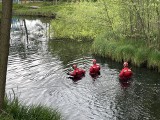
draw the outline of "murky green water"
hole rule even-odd
[[[118,74],[122,67],[122,64],[111,61],[110,59],[97,57],[92,55],[90,50],[92,42],[79,42],[60,40],[49,40],[49,34],[47,30],[50,28],[49,21],[37,19],[28,19],[14,19],[12,24],[10,53],[9,58],[6,88],[8,94],[12,92],[12,88],[15,92],[16,96],[18,96],[22,103],[29,105],[30,104],[41,104],[56,108],[61,112],[64,120],[160,120],[159,110],[160,112],[160,74],[143,68],[136,68],[131,66],[134,73],[133,80],[130,82],[125,84],[121,84],[118,79]],[[86,70],[86,76],[75,83],[70,79],[66,78],[69,76],[66,73],[70,70],[72,64],[78,64],[78,66]],[[91,66],[93,58],[96,58],[98,63],[101,65],[101,76],[94,81],[89,74],[89,67]]]

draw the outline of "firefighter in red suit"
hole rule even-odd
[[[100,65],[96,63],[96,61],[97,60],[93,59],[93,65],[90,67],[89,72],[90,75],[95,78],[96,77],[99,75],[100,75]]]
[[[126,62],[124,62],[123,65],[124,68],[122,69],[119,75],[119,79],[124,81],[127,80],[131,79],[131,78],[133,74],[131,70],[131,69],[128,68],[128,63]]]
[[[85,75],[85,70],[81,69],[82,68],[77,68],[77,65],[74,64],[73,67],[74,70],[73,71],[69,73],[69,75],[76,79],[81,78]]]

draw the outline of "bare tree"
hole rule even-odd
[[[10,0],[2,0],[2,13],[0,33],[1,33],[0,38],[0,112],[2,111],[3,107],[5,92],[6,79],[7,67],[8,59],[9,49],[10,33],[11,22],[12,12],[12,2],[14,1]]]

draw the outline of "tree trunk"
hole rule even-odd
[[[135,4],[134,0],[131,0],[132,3],[134,8],[135,8],[136,13],[137,17],[137,19],[136,17],[137,21],[136,25],[137,23],[136,29],[137,27],[137,33],[143,33],[144,36],[146,37],[147,36],[145,32],[145,25],[142,17],[141,16],[140,11],[137,6],[139,5],[136,6],[136,2]],[[138,0],[138,2],[139,2],[139,1]],[[142,31],[143,32],[141,32],[141,31]]]
[[[150,42],[150,15],[149,4],[149,0],[147,0],[147,38]]]
[[[108,18],[108,22],[109,20],[111,30],[114,31],[113,27],[113,23],[109,15],[109,14],[106,2],[104,1],[106,0],[103,0],[103,3],[105,8],[106,14]]]
[[[129,11],[130,23],[130,32],[132,36],[133,34],[133,16],[131,8]]]
[[[12,2],[14,1],[10,0],[2,0],[2,13],[1,26],[0,30],[1,28],[0,44],[0,113],[3,108],[4,99],[5,95],[5,89],[6,79],[7,67],[8,59],[9,49],[10,33],[11,22],[12,12]]]
[[[28,32],[25,19],[23,19],[25,30],[27,43],[28,45]]]

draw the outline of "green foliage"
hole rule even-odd
[[[49,2],[43,2],[42,6],[51,6],[53,5]]]
[[[135,50],[134,46],[125,44],[123,45],[121,45],[117,46],[116,50],[115,51],[116,54],[115,59],[120,62],[120,61],[124,60],[125,61],[131,61],[132,60],[134,56]]]
[[[13,8],[14,10],[23,9],[21,8],[26,9],[27,9],[27,6],[25,6],[22,4],[13,4]]]
[[[13,7],[14,15],[20,15],[35,16],[40,16],[51,17],[55,16],[56,12],[64,6],[63,4],[59,7],[55,5],[54,7],[51,3],[47,2],[35,2],[35,3],[19,4],[14,4]],[[36,9],[32,9],[31,6],[37,6],[40,7]]]
[[[33,106],[22,106],[18,100],[17,98],[16,98],[11,101],[10,101],[7,99],[5,99],[4,110],[3,114],[0,115],[0,118],[4,118],[1,120],[60,120],[60,114],[56,111],[46,107],[40,105],[36,106],[32,105]]]
[[[2,112],[0,115],[0,120],[14,120],[12,116],[7,114],[8,113]]]
[[[148,46],[146,42],[141,40],[135,40],[131,39],[127,40],[120,37],[118,38],[122,38],[120,40],[116,40],[110,39],[111,38],[109,37],[113,35],[109,33],[106,33],[106,34],[98,36],[93,43],[92,47],[93,51],[93,53],[102,56],[107,56],[111,58],[116,61],[121,62],[122,60],[127,61],[131,61],[134,65],[139,66],[143,65],[144,64],[149,64],[147,65],[151,68],[156,68],[159,72],[160,70],[160,53],[159,51],[155,51],[152,47],[150,49]],[[108,37],[109,39],[107,39]]]
[[[134,64],[138,66],[139,66],[147,62],[149,55],[150,50],[142,47],[140,47],[140,49],[139,47],[135,53],[135,55],[133,59],[132,59]]]
[[[107,22],[104,20],[102,19],[105,19],[105,14],[103,10],[102,11],[103,7],[102,5],[98,3],[86,2],[78,2],[80,3],[69,4],[65,6],[65,7],[58,11],[57,15],[57,19],[52,21],[51,27],[52,25],[52,31],[54,31],[53,37],[67,38],[76,39],[82,39],[84,38],[93,39],[96,37],[106,29],[107,29]]]
[[[14,12],[18,15],[36,15],[47,16],[51,16],[55,13],[57,19],[52,21],[52,36],[55,37],[65,38],[78,39],[86,39],[84,38],[92,39],[96,38],[100,34],[106,31],[109,32],[118,33],[119,36],[135,38],[141,39],[142,38],[149,39],[146,42],[154,40],[156,42],[151,42],[156,49],[160,49],[157,43],[159,31],[158,23],[159,19],[159,15],[158,2],[156,1],[150,1],[142,0],[141,2],[133,1],[123,1],[101,0],[103,1],[91,2],[82,1],[78,2],[65,2],[58,5],[54,5],[50,2],[33,2],[25,4],[20,5],[18,4],[14,4]],[[29,6],[39,6],[39,9],[30,9]]]
[[[158,51],[152,51],[151,53],[150,51],[148,62],[148,66],[152,68],[156,67],[160,73],[160,52]]]
[[[2,11],[2,3],[0,3],[0,11]]]
[[[117,42],[113,40],[108,40],[104,38],[107,36],[100,36],[102,37],[97,37],[93,43],[92,48],[94,53],[97,54],[98,54],[104,57],[107,56],[112,58],[116,58],[114,57],[113,57],[115,53],[115,50],[118,45],[118,43]]]

